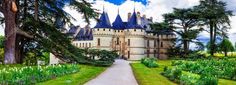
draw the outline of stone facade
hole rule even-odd
[[[149,24],[153,23],[151,18],[146,18],[146,16],[145,15],[141,17],[139,12],[135,12],[135,10],[131,16],[131,13],[128,14],[128,20],[127,22],[123,22],[119,14],[117,15],[116,19],[111,26],[110,21],[106,12],[103,12],[100,18],[100,20],[94,28],[90,28],[89,26],[84,27],[86,28],[75,27],[70,29],[68,33],[70,34],[73,39],[73,40],[72,44],[80,48],[102,49],[103,50],[116,50],[120,56],[126,57],[127,59],[132,60],[139,60],[144,57],[156,57],[160,59],[167,59],[168,57],[166,53],[167,53],[168,48],[170,48],[174,44],[170,41],[176,37],[171,31],[166,31],[166,30],[159,32],[155,32],[150,28]]]

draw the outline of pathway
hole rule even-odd
[[[111,67],[110,67],[104,72],[97,77],[95,79],[91,80],[84,85],[138,85],[136,80],[134,76],[131,68],[129,64],[129,61],[122,60],[118,59],[118,61],[117,59]]]

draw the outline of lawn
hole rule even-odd
[[[161,61],[158,61],[159,67],[157,68],[148,68],[144,65],[140,63],[131,63],[131,66],[132,68],[137,81],[138,81],[139,85],[176,85],[176,84],[170,81],[165,77],[160,74],[163,70],[164,66],[169,66],[171,65],[171,61],[169,60],[165,60]]]
[[[84,65],[79,65],[80,69],[80,71],[74,74],[72,74],[64,76],[51,80],[44,82],[36,84],[38,85],[82,85],[88,81],[94,78],[101,73],[107,68],[105,67],[99,67]]]

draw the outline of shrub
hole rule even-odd
[[[166,67],[164,67],[164,72],[161,73],[162,75],[166,77],[170,80],[172,81],[179,82],[180,78],[182,74],[182,69],[178,68],[171,68],[173,69]]]
[[[201,77],[198,82],[199,85],[218,85],[218,79],[215,77],[207,75],[201,75]]]
[[[158,65],[156,61],[158,59],[154,58],[142,58],[141,61],[141,63],[150,68],[154,68],[159,66]]]

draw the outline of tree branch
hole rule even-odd
[[[3,9],[1,5],[0,7],[0,12],[4,13],[3,12]]]
[[[33,36],[24,31],[20,29],[19,30],[18,28],[16,33],[23,36],[31,39],[34,38]]]

